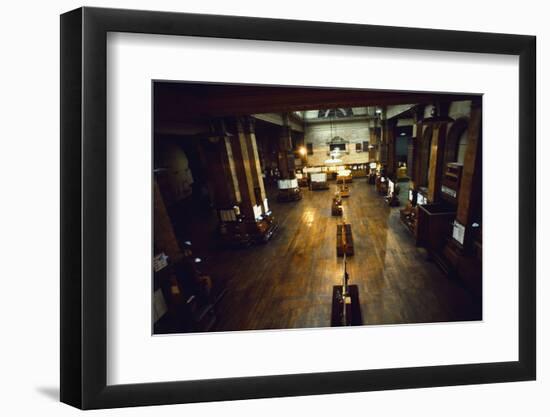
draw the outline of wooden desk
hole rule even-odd
[[[340,194],[342,198],[348,198],[350,195],[350,190],[348,186],[346,185],[342,185],[340,189]]]
[[[341,199],[337,198],[334,198],[332,202],[331,210],[332,216],[342,216],[343,212],[342,207],[342,203]]]
[[[358,289],[357,285],[348,285],[348,291],[351,299],[351,303],[344,306],[341,296],[342,292],[342,285],[333,286],[332,306],[331,317],[331,327],[348,326],[358,326],[363,325],[361,307],[359,301]],[[345,306],[346,310],[346,324],[343,323],[343,310]]]
[[[337,180],[337,184],[350,183],[353,181],[353,177],[350,173],[350,175],[337,175],[336,180]]]
[[[418,205],[417,230],[417,245],[424,246],[431,253],[441,251],[447,239],[452,236],[452,225],[453,221],[456,217],[456,212],[451,209],[440,204]]]
[[[337,257],[343,257],[345,252],[346,256],[354,256],[354,249],[352,233],[350,224],[337,224],[337,236],[336,241]]]
[[[329,186],[327,182],[315,181],[311,181],[310,184],[310,189],[313,190],[328,190],[329,188]]]

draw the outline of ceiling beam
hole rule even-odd
[[[478,96],[470,94],[459,94],[415,92],[402,92],[370,90],[322,88],[287,87],[174,83],[156,83],[154,91],[155,120],[175,121],[204,120],[218,117],[247,115],[261,113],[275,113],[328,108],[378,106],[413,103],[432,103],[436,100],[468,100]]]

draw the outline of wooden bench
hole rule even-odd
[[[353,182],[353,177],[350,173],[350,175],[337,175],[336,180],[337,180],[337,184],[342,184],[349,183]]]
[[[343,212],[342,207],[342,202],[340,198],[341,197],[334,197],[332,203],[332,205],[331,212],[333,216],[342,216]]]
[[[348,186],[346,185],[342,185],[340,188],[340,194],[342,198],[348,198],[350,195],[350,190]]]
[[[363,325],[362,314],[359,299],[359,293],[357,285],[348,285],[349,296],[345,298],[342,295],[342,285],[333,286],[331,320],[331,327],[346,326],[358,326]],[[344,314],[344,309],[346,310]]]
[[[344,253],[348,256],[354,256],[354,249],[352,233],[350,224],[343,223],[337,225],[337,236],[336,241],[337,257],[343,257]]]

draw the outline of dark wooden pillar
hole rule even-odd
[[[443,122],[433,123],[433,130],[430,148],[430,157],[428,173],[428,200],[431,204],[437,202],[440,193],[443,170],[445,147],[445,142],[447,127],[447,123]]]
[[[267,173],[269,175],[273,169],[277,168],[278,164],[277,156],[278,152],[278,126],[267,131],[263,129],[261,135],[259,135],[255,128],[255,135],[257,147],[260,158],[260,165]],[[277,135],[273,134],[276,129],[277,131]]]
[[[428,186],[428,193],[427,198],[430,203],[436,203],[439,199],[445,160],[445,144],[447,133],[447,123],[451,120],[448,116],[449,112],[450,102],[437,102],[434,107],[431,118],[424,120],[425,124],[429,119],[429,124],[432,129],[432,134],[429,146]]]
[[[419,187],[421,184],[421,153],[423,141],[423,126],[421,122],[417,122],[416,125],[416,134],[414,139],[413,162],[412,174],[413,188],[418,191]]]
[[[464,227],[464,241],[462,245],[465,251],[470,251],[472,242],[472,224],[474,221],[474,217],[481,206],[482,190],[482,139],[481,134],[482,130],[482,110],[481,101],[472,101],[470,120],[468,126],[468,141],[463,169],[459,194],[456,220],[460,225]]]
[[[380,135],[379,148],[379,152],[378,159],[379,157],[379,162],[383,165],[387,164],[388,153],[387,132],[386,126],[387,120],[385,120],[386,111],[383,108],[381,116],[382,116],[381,122]]]
[[[213,123],[213,131],[209,138],[201,144],[201,156],[204,165],[207,170],[207,181],[212,203],[218,211],[222,238],[229,244],[247,244],[251,242],[260,240],[267,241],[273,233],[276,227],[275,220],[268,208],[255,133],[254,121],[247,117],[221,119]]]
[[[154,247],[156,253],[164,252],[170,259],[171,264],[176,261],[182,256],[181,249],[178,242],[169,216],[166,209],[160,190],[155,179],[154,184],[153,196],[154,204]]]
[[[278,151],[278,166],[281,179],[291,179],[295,178],[293,158],[292,145],[291,128],[290,128],[287,114],[283,114],[283,126],[280,127],[280,132],[278,144],[279,144]]]
[[[419,186],[421,171],[421,148],[423,137],[423,127],[422,122],[424,115],[424,106],[419,106],[415,109],[414,116],[414,136],[412,140],[412,159],[413,161],[412,166],[408,167],[410,170],[409,174],[412,181],[412,188],[417,191]]]
[[[230,138],[223,130],[201,142],[200,149],[200,153],[203,164],[206,169],[207,184],[212,205],[217,209],[228,209],[238,204],[241,200],[237,179]]]
[[[245,137],[244,139],[246,143],[248,156],[248,161],[250,165],[250,173],[253,185],[256,204],[260,205],[264,214],[268,211],[263,203],[266,199],[266,195],[263,178],[255,132],[255,123],[254,119],[250,117],[242,118],[243,129]]]
[[[369,130],[369,147],[368,151],[369,157],[369,162],[376,161],[378,161],[378,155],[377,157],[379,142],[377,132],[378,127],[370,127]]]
[[[240,205],[241,213],[245,218],[246,221],[255,221],[254,206],[258,205],[258,200],[254,188],[254,177],[252,165],[253,161],[253,157],[249,152],[248,142],[242,118],[234,118],[228,121],[227,125],[231,133],[231,137],[230,142],[240,196]]]
[[[387,146],[387,163],[386,172],[389,177],[394,177],[396,173],[396,152],[395,133],[395,129],[397,120],[392,119],[390,120],[386,120],[385,125],[385,134]]]

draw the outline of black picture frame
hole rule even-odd
[[[288,20],[95,8],[84,7],[61,15],[61,354],[61,401],[79,408],[86,409],[290,396],[532,380],[536,378],[536,162],[536,38],[532,36]],[[106,38],[108,32],[121,32],[344,45],[516,55],[519,59],[519,324],[519,361],[506,362],[267,376],[107,386],[106,381],[107,346],[106,339],[107,316],[106,309],[106,223],[107,153],[106,130]]]

